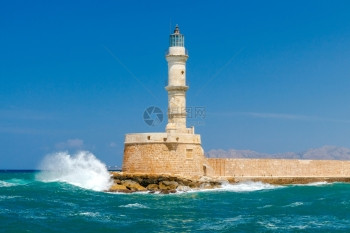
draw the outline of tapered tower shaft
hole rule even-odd
[[[188,86],[186,84],[186,62],[188,58],[187,52],[184,46],[184,35],[181,34],[178,26],[176,25],[174,33],[170,35],[170,43],[168,51],[166,55],[166,59],[168,63],[168,86],[165,87],[168,92],[168,123],[165,130],[169,133],[188,133],[192,130],[186,128],[186,91],[188,90]]]

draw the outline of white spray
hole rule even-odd
[[[46,156],[42,162],[40,166],[41,172],[35,177],[39,180],[45,182],[65,182],[77,186],[84,188],[93,190],[98,191],[108,190],[112,183],[111,176],[107,169],[105,165],[95,157],[92,153],[86,151],[82,151],[72,156],[66,152],[60,152]]]

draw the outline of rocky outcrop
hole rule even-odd
[[[111,192],[121,192],[128,193],[132,191],[130,190],[124,185],[113,183],[115,184],[111,186],[109,190]]]
[[[167,175],[145,174],[130,173],[116,172],[112,172],[112,177],[114,181],[114,185],[107,191],[114,192],[122,192],[126,193],[131,192],[143,192],[147,191],[153,193],[155,192],[163,194],[175,193],[178,191],[186,192],[191,190],[202,189],[210,189],[217,188],[221,187],[221,181],[212,178],[206,177],[197,177],[191,178],[175,176]]]
[[[179,184],[175,181],[161,181],[159,184],[159,189],[164,190],[175,190],[178,186]]]
[[[165,194],[175,193],[179,191],[183,192],[187,192],[192,190],[220,188],[222,184],[232,183],[231,184],[248,181],[268,183],[274,185],[304,184],[318,182],[346,182],[350,183],[350,177],[279,177],[257,176],[243,177],[245,176],[237,177],[224,177],[224,179],[208,177],[204,176],[200,177],[190,177],[192,178],[178,176],[136,173],[111,172],[114,183],[108,191],[111,192],[121,192],[126,193],[141,192],[145,192]]]
[[[123,185],[128,189],[132,191],[144,191],[148,190],[146,188],[142,186],[138,183],[132,180],[128,180],[130,179],[126,180],[123,180],[121,181],[122,185]]]

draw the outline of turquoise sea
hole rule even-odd
[[[340,183],[317,183],[308,185],[278,186],[250,182],[236,185],[228,185],[222,189],[214,191],[201,191],[166,195],[154,194],[117,194],[95,191],[60,181],[43,181],[37,178],[40,172],[30,171],[1,171],[0,176],[0,232],[350,232],[350,184]]]

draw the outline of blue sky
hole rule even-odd
[[[167,66],[164,55],[168,45],[168,36],[175,24],[179,24],[190,56],[187,65],[187,77],[190,87],[187,97],[189,107],[205,107],[206,117],[188,119],[202,136],[203,148],[207,151],[211,149],[248,149],[266,153],[273,153],[291,151],[296,152],[325,145],[350,147],[350,1],[147,1],[14,1],[0,2],[0,168],[35,168],[46,154],[61,150],[89,150],[108,165],[121,165],[122,159],[124,135],[131,132],[152,132],[163,131],[167,120],[155,127],[148,126],[142,119],[144,110],[150,106],[157,106],[166,112],[167,94],[164,88],[167,77]]]

